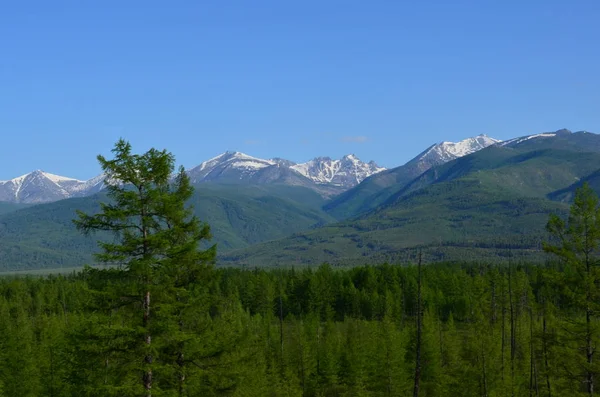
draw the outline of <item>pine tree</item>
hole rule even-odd
[[[78,218],[73,223],[85,234],[101,230],[115,233],[118,239],[112,242],[98,242],[103,251],[95,256],[100,262],[120,266],[129,282],[128,291],[120,291],[120,299],[131,302],[138,314],[136,326],[140,327],[142,334],[136,346],[140,356],[144,394],[150,397],[153,386],[153,370],[156,366],[155,357],[165,340],[153,340],[152,330],[172,331],[177,330],[183,333],[182,314],[189,302],[188,288],[201,279],[203,272],[214,260],[215,252],[214,246],[205,251],[199,250],[199,241],[210,238],[209,226],[200,222],[185,205],[194,191],[182,167],[173,181],[174,157],[165,150],[160,151],[153,148],[141,155],[133,154],[131,145],[121,138],[113,148],[114,159],[108,160],[100,154],[98,160],[104,172],[110,203],[101,203],[100,213],[91,215],[78,211]],[[179,370],[177,370],[180,390],[185,377],[184,367],[185,359],[181,350],[184,338],[177,337],[174,353]],[[151,311],[151,301],[153,312],[163,314],[161,320],[175,322],[175,327],[153,322]]]

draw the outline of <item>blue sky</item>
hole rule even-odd
[[[138,152],[154,147],[172,150],[180,164],[191,167],[226,150],[238,150],[260,157],[282,157],[301,162],[320,155],[339,157],[350,152],[388,167],[400,165],[431,144],[485,133],[500,139],[563,128],[600,132],[600,23],[600,1],[513,1],[363,1],[150,1],[24,1],[4,2],[0,8],[0,179],[8,179],[36,169],[84,179],[100,172],[94,156],[107,154],[120,136],[130,140]]]

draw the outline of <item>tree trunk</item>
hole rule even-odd
[[[481,346],[482,362],[482,375],[483,389],[482,396],[484,397],[488,397],[487,375],[486,370],[486,359],[484,347],[484,340],[485,339],[481,338],[481,342],[482,342]]]
[[[539,397],[539,390],[537,376],[537,369],[535,359],[535,355],[533,329],[533,311],[531,307],[529,308],[530,312],[530,396],[532,396],[535,389],[535,395]]]
[[[509,278],[508,276],[509,284],[509,295],[510,317],[510,327],[511,365],[511,391],[514,396],[514,363],[516,351],[516,327],[515,323],[513,303],[512,284],[512,273],[510,263],[509,266]]]
[[[491,294],[491,315],[492,333],[494,329],[493,325],[494,326],[496,324],[497,318],[497,312],[496,291],[496,280],[495,275],[493,279],[492,277]]]
[[[151,337],[149,329],[150,309],[150,291],[146,290],[143,301],[143,326],[146,331],[145,342],[147,350],[144,360],[146,369],[143,378],[143,383],[147,397],[151,397],[152,379],[152,371],[151,366],[153,359],[150,353]],[[147,260],[150,254],[148,237],[147,216],[147,211],[145,201],[144,191],[141,186],[139,189],[139,194],[140,202],[142,203],[140,221],[142,230],[143,244],[142,249],[144,260]],[[145,274],[145,281],[147,288],[150,283],[150,278],[149,274]]]
[[[505,373],[505,326],[506,309],[505,304],[505,292],[504,275],[502,275],[502,295],[501,322],[502,320],[501,327],[501,376],[503,385],[504,387]]]
[[[419,251],[418,268],[418,277],[417,306],[417,322],[416,345],[416,360],[414,380],[414,384],[413,397],[418,397],[419,393],[421,373],[421,348],[422,326],[422,302],[421,289],[422,277],[421,279],[422,255]]]
[[[304,325],[301,319],[299,326],[298,331],[299,338],[298,336],[299,343],[300,355],[300,369],[301,377],[302,395],[304,396],[306,392],[305,364],[304,347]]]
[[[594,350],[592,344],[592,336],[591,321],[592,311],[590,305],[592,300],[589,282],[591,274],[591,260],[590,255],[593,250],[593,246],[590,240],[590,229],[589,220],[586,216],[585,223],[585,261],[586,269],[585,267],[586,275],[585,279],[586,291],[586,360],[588,365],[587,374],[587,388],[589,396],[593,396],[594,392],[594,378],[592,368]]]
[[[184,366],[184,353],[180,352],[178,355],[177,363],[179,367],[179,371],[178,388],[179,396],[184,396],[185,375]]]
[[[592,343],[591,320],[591,310],[588,303],[586,310],[586,357],[588,366],[587,375],[587,388],[589,396],[593,396],[594,392],[594,375],[591,368],[593,361],[593,357],[594,351]]]
[[[390,346],[386,346],[386,357],[387,383],[386,388],[387,394],[385,395],[389,396],[392,396],[392,372],[391,357]]]
[[[152,379],[152,372],[151,365],[153,360],[152,356],[149,351],[151,343],[151,336],[148,329],[148,325],[150,316],[150,291],[146,291],[144,298],[143,309],[144,307],[144,328],[146,329],[147,333],[145,337],[145,342],[147,346],[148,352],[147,352],[144,360],[146,365],[146,369],[143,378],[143,382],[144,388],[146,392],[147,397],[151,397]]]
[[[547,337],[547,330],[545,312],[544,310],[543,325],[543,340],[544,360],[546,380],[546,384],[548,393],[548,397],[552,397],[551,388],[550,378],[549,373],[549,362],[548,358]]]
[[[438,313],[438,323],[439,337],[440,357],[442,365],[442,367],[445,367],[447,363],[445,362],[444,357],[444,345],[443,341],[442,324],[441,314]]]
[[[283,364],[284,356],[283,358],[284,348],[284,340],[283,319],[283,313],[282,294],[281,290],[280,288],[279,301],[279,317],[280,339],[280,344],[281,364],[283,368]]]
[[[54,355],[53,348],[51,345],[50,350],[50,397],[54,397]]]

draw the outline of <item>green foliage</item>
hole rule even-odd
[[[596,347],[596,341],[600,335],[600,322],[597,314],[599,310],[600,289],[597,284],[600,279],[600,209],[598,196],[585,182],[576,192],[567,223],[555,215],[551,217],[547,225],[547,229],[558,241],[557,245],[545,244],[544,249],[560,258],[564,263],[565,267],[564,272],[555,278],[555,282],[562,290],[568,304],[579,312],[584,312],[586,316],[576,316],[568,327],[571,332],[563,341],[564,345],[568,346],[574,343],[582,345],[584,353],[578,357],[579,366],[585,375],[586,388],[589,395],[593,395],[594,375],[600,371],[600,367],[593,359]]]
[[[215,269],[208,277],[187,290],[185,307],[158,295],[166,312],[156,309],[154,386],[153,396],[323,396],[394,396],[411,394],[414,365],[416,267],[383,265],[340,269],[330,266],[314,269]],[[487,395],[491,396],[572,395],[585,391],[585,359],[572,325],[585,318],[585,310],[569,303],[571,298],[554,284],[563,267],[514,264],[505,266],[442,264],[429,264],[423,268],[423,357],[422,396]],[[89,270],[69,276],[0,278],[0,359],[0,384],[4,395],[113,396],[145,394],[140,384],[140,360],[135,358],[139,337],[144,335],[138,313],[114,302],[116,292],[125,296],[131,285],[124,270]],[[185,345],[185,389],[180,392],[176,351]],[[180,309],[183,326],[172,320]]]
[[[111,374],[110,379],[118,379],[114,386],[106,389],[104,394],[159,395],[164,388],[179,389],[181,394],[188,386],[185,380],[191,364],[195,362],[198,351],[196,340],[191,334],[186,323],[191,320],[202,306],[200,302],[190,297],[191,288],[203,288],[208,279],[216,253],[215,246],[205,250],[198,249],[200,242],[211,238],[209,225],[200,222],[185,204],[194,193],[187,174],[182,167],[172,183],[175,159],[169,152],[152,149],[142,155],[132,154],[131,145],[120,139],[113,150],[114,159],[110,160],[97,156],[106,178],[109,202],[100,204],[100,212],[91,215],[77,210],[78,218],[74,222],[77,228],[87,234],[98,231],[112,232],[117,238],[113,241],[99,241],[102,252],[95,255],[100,262],[119,266],[119,279],[114,281],[116,286],[109,289],[97,288],[99,307],[109,311],[119,307],[118,323],[92,322],[83,333],[88,339],[104,339],[111,347],[96,352],[107,361],[117,360],[128,365],[121,365],[119,375]],[[90,370],[90,377],[97,376],[97,372]]]
[[[198,185],[188,201],[196,216],[211,225],[213,240],[221,253],[236,248],[243,248],[255,243],[280,238],[292,233],[332,222],[332,218],[319,209],[325,199],[307,188],[290,186],[269,185],[261,186],[242,186],[207,184]],[[12,271],[29,269],[71,267],[94,262],[92,254],[98,250],[94,239],[81,235],[75,228],[71,221],[77,209],[89,214],[97,213],[100,209],[100,203],[109,201],[107,194],[103,193],[92,197],[69,199],[47,204],[36,205],[20,210],[0,215],[0,271]],[[99,238],[110,240],[112,236],[108,233],[98,233]]]
[[[301,186],[236,184],[229,185],[201,184],[190,200],[198,217],[209,223],[219,250],[219,264],[260,266],[336,264],[354,265],[404,260],[418,247],[431,260],[482,260],[501,263],[511,256],[522,260],[544,262],[540,243],[548,236],[543,227],[549,214],[566,215],[575,190],[584,182],[599,191],[600,140],[596,134],[575,133],[525,141],[517,145],[493,146],[421,173],[422,169],[413,163],[372,176],[356,187],[327,202],[315,192]],[[38,206],[0,215],[0,268],[11,271],[31,267],[67,267],[90,262],[95,242],[79,236],[69,222],[75,207],[90,213],[100,210],[98,202],[104,197],[76,199]]]
[[[0,202],[0,214],[8,213],[29,207],[31,205],[27,204],[19,204],[7,202]]]
[[[430,169],[424,173],[418,163],[412,162],[370,177],[359,185],[335,198],[325,206],[326,210],[338,219],[348,219],[367,213],[383,205],[392,203],[401,197],[434,184],[452,181],[469,176],[514,190],[512,194],[541,197],[571,185],[574,181],[596,172],[600,167],[600,140],[596,134],[575,133],[556,136],[548,139],[533,139],[516,145],[502,146],[491,146],[475,153]]]
[[[565,202],[574,186],[573,181],[589,177],[592,181],[600,168],[599,140],[597,136],[588,137],[583,134],[574,134],[540,141],[536,145],[522,144],[515,147],[493,146],[431,169],[420,175],[409,172],[410,164],[374,176],[328,203],[324,208],[334,216],[346,220],[285,238],[226,253],[222,257],[223,263],[234,265],[296,264],[300,265],[315,264],[324,262],[353,265],[369,262],[381,263],[402,260],[418,246],[432,260],[483,260],[500,262],[511,256],[517,255],[528,261],[544,261],[540,242],[547,237],[543,226],[550,213],[565,215],[569,209]]]
[[[359,218],[326,226],[310,231],[296,234],[284,239],[258,244],[250,248],[224,253],[221,259],[224,263],[235,265],[267,266],[293,264],[302,265],[324,263],[356,265],[368,262],[392,262],[406,259],[409,253],[419,246],[430,260],[482,260],[499,262],[511,255],[521,255],[524,259],[544,261],[541,252],[541,241],[546,235],[543,226],[551,212],[565,214],[568,207],[564,204],[537,197],[517,197],[510,191],[494,184],[471,179],[463,179],[433,185],[400,198],[395,203]]]

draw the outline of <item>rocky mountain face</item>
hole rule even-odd
[[[363,162],[354,155],[347,155],[339,160],[333,160],[328,157],[319,157],[304,163],[291,166],[292,169],[319,184],[330,184],[347,189],[357,185],[370,176],[385,170],[385,168],[379,166],[372,161],[368,163]]]
[[[257,158],[238,152],[226,152],[216,157],[211,159],[188,171],[193,183],[208,182],[230,182],[267,183],[282,182],[293,185],[331,187],[342,191],[357,185],[366,178],[385,169],[372,162],[368,163],[363,162],[354,155],[347,155],[339,160],[334,160],[328,157],[319,157],[304,163],[297,164],[288,160],[277,158],[267,160]]]

